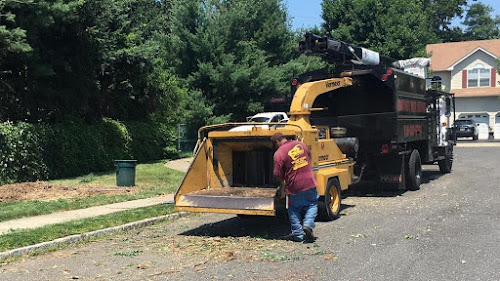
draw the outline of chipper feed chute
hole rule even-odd
[[[175,196],[175,209],[180,211],[222,213],[275,216],[275,210],[276,198],[276,187],[280,184],[272,177],[272,160],[273,150],[269,139],[271,132],[264,135],[252,136],[252,132],[211,132],[209,138],[203,140],[196,155]],[[228,135],[239,135],[237,138]]]

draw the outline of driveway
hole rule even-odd
[[[301,244],[277,239],[288,232],[288,222],[274,218],[239,218],[230,215],[208,214],[197,214],[169,223],[161,224],[88,243],[70,246],[61,250],[0,266],[0,277],[4,280],[277,280],[500,280],[500,203],[498,205],[500,176],[500,150],[496,147],[457,147],[452,174],[441,175],[437,166],[429,166],[424,172],[424,183],[419,191],[402,193],[378,191],[371,186],[355,187],[343,201],[342,217],[332,222],[318,222],[315,232],[318,238],[314,244]]]

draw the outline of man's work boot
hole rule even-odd
[[[287,234],[289,235],[282,236],[281,239],[289,241],[299,242],[303,242],[304,240],[304,239],[297,236],[293,234]]]
[[[315,237],[313,235],[313,229],[307,226],[303,226],[303,230],[305,234],[304,240],[307,241],[314,241],[315,239]]]

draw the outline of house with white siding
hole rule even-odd
[[[451,92],[455,94],[457,119],[464,118],[471,118],[483,128],[488,128],[490,132],[497,130],[495,136],[500,136],[500,87],[499,78],[496,71],[496,61],[500,56],[500,39],[486,40],[432,44],[427,45],[427,52],[431,54],[431,64],[430,68],[435,81],[439,81],[443,90]]]

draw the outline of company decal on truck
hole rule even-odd
[[[382,176],[381,174],[379,178],[380,182],[389,183],[398,183],[402,182],[402,176],[398,174],[383,174]]]
[[[398,99],[397,102],[397,112],[414,113],[426,113],[426,102],[422,101],[406,99]]]
[[[421,136],[423,132],[423,128],[422,125],[404,125],[403,128],[404,132],[404,136],[406,137]]]

